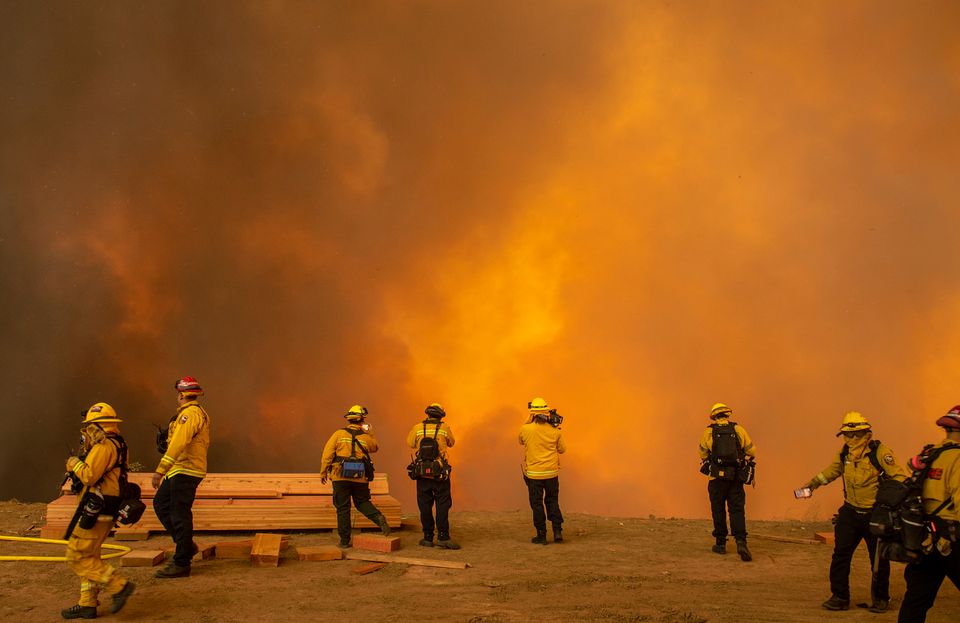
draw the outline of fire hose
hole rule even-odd
[[[66,562],[66,556],[48,556],[0,555],[0,561],[31,561],[54,562]],[[66,545],[67,541],[59,539],[52,539],[29,537],[24,537],[0,535],[0,541],[9,541],[38,543]],[[106,549],[118,550],[101,556],[101,559],[107,559],[120,557],[131,551],[131,548],[125,546],[110,544],[103,544],[102,547]]]

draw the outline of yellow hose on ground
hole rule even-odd
[[[66,562],[66,556],[0,556],[0,561],[33,561],[56,562]],[[67,541],[59,539],[50,539],[30,537],[24,537],[0,535],[0,540],[37,543],[58,544],[66,545]],[[102,547],[107,549],[118,550],[101,556],[101,559],[107,559],[120,557],[131,551],[131,548],[124,546],[104,543]]]

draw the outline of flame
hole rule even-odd
[[[541,395],[565,417],[561,501],[566,509],[617,514],[706,515],[707,504],[695,450],[712,402],[727,402],[758,445],[760,471],[747,511],[754,517],[824,516],[838,500],[838,486],[803,505],[789,492],[828,464],[839,447],[833,435],[844,411],[862,410],[902,460],[939,434],[931,423],[951,405],[960,292],[950,236],[956,229],[960,48],[950,27],[959,9],[951,2],[904,8],[854,3],[798,7],[559,3],[547,21],[535,6],[356,7],[259,5],[224,16],[215,11],[186,20],[170,7],[49,18],[43,6],[25,10],[0,27],[20,56],[10,74],[19,86],[0,105],[6,131],[0,151],[4,255],[9,353],[19,369],[6,376],[11,412],[38,411],[54,439],[61,413],[104,399],[119,409],[135,455],[151,456],[149,423],[166,421],[173,407],[169,381],[187,373],[201,378],[214,425],[213,470],[315,470],[323,443],[353,402],[367,405],[382,449],[376,460],[407,507],[414,501],[401,476],[410,451],[402,441],[429,402],[443,403],[458,439],[454,455],[457,508],[524,507],[517,436],[529,399]],[[0,462],[1,495],[36,496],[12,475],[22,464]],[[36,435],[38,430],[0,419],[8,436]]]

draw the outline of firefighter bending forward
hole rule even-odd
[[[109,438],[119,438],[119,419],[111,406],[105,403],[97,403],[88,409],[84,419],[82,431],[89,450],[84,459],[72,456],[67,459],[66,469],[85,486],[79,497],[81,505],[88,497],[87,493],[95,490],[102,494],[104,502],[99,514],[89,514],[86,522],[80,514],[80,524],[74,527],[67,544],[66,555],[67,565],[81,578],[79,603],[61,612],[63,619],[93,619],[97,617],[98,595],[102,587],[112,598],[111,613],[119,612],[134,591],[134,584],[101,559],[101,547],[115,523],[115,512],[119,505],[121,465],[122,460],[118,445]],[[80,526],[88,523],[93,524],[86,528]]]
[[[882,558],[877,559],[877,539],[870,531],[870,515],[875,504],[880,478],[885,477],[901,481],[906,479],[908,474],[897,462],[892,451],[878,440],[872,440],[872,426],[860,412],[850,411],[844,417],[838,436],[844,436],[844,445],[830,464],[803,487],[813,490],[840,477],[843,483],[844,503],[838,511],[834,527],[835,543],[829,574],[831,596],[821,606],[829,610],[848,610],[850,602],[849,577],[853,555],[861,540],[865,541],[872,569],[870,612],[883,613],[889,608],[889,587],[890,561]]]
[[[176,550],[171,562],[155,573],[155,577],[162,578],[188,577],[191,572],[191,560],[199,549],[193,541],[193,522],[192,509],[197,489],[207,472],[207,454],[210,442],[210,418],[197,399],[204,393],[196,378],[184,377],[176,382],[178,409],[168,425],[166,449],[152,477],[152,484],[156,491],[153,503],[156,515],[175,543]]]
[[[345,549],[352,547],[351,532],[350,502],[352,498],[356,508],[381,529],[383,535],[388,536],[391,530],[386,518],[372,503],[368,480],[365,474],[354,472],[353,465],[370,461],[369,454],[378,451],[378,444],[365,420],[368,413],[367,409],[360,405],[353,405],[344,416],[348,423],[347,426],[334,432],[324,446],[321,465],[321,483],[326,483],[329,477],[333,482],[333,503],[336,509],[339,540],[338,547]],[[350,471],[345,470],[345,461]]]

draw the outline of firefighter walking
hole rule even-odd
[[[740,425],[729,420],[733,412],[728,406],[722,403],[717,403],[712,406],[709,417],[714,422],[706,428],[701,437],[699,445],[699,455],[701,459],[701,472],[709,476],[708,491],[714,528],[712,533],[715,539],[712,552],[725,555],[728,532],[727,513],[730,519],[730,532],[735,540],[741,560],[747,562],[753,559],[747,545],[747,533],[745,519],[745,495],[744,484],[752,484],[753,472],[753,462],[756,456],[756,449],[746,430]]]
[[[441,420],[447,415],[441,405],[434,403],[425,408],[426,419],[412,427],[407,437],[407,445],[417,451],[409,470],[416,482],[417,500],[423,532],[423,539],[419,541],[419,546],[434,547],[434,529],[437,531],[437,546],[449,549],[460,549],[459,545],[451,540],[448,514],[452,504],[450,475],[451,467],[447,459],[446,449],[455,445],[455,438],[449,425]],[[436,518],[433,510],[436,505]]]
[[[562,417],[549,407],[543,398],[535,398],[528,403],[529,416],[527,422],[521,426],[519,433],[519,442],[524,448],[524,459],[522,467],[523,478],[528,489],[529,501],[533,514],[533,521],[537,535],[530,540],[533,544],[547,545],[546,519],[551,521],[555,543],[561,543],[563,518],[559,504],[559,478],[560,464],[559,455],[567,451],[560,429]]]
[[[152,477],[152,485],[156,490],[153,502],[156,515],[177,546],[172,561],[155,573],[155,577],[162,578],[188,577],[191,572],[191,560],[199,549],[193,541],[193,522],[192,509],[197,489],[207,472],[207,455],[210,442],[210,417],[197,400],[204,393],[196,377],[183,377],[174,383],[177,394],[177,411],[171,419],[165,436],[161,435],[158,446],[163,455]]]
[[[838,436],[843,436],[844,444],[831,463],[802,487],[814,490],[840,477],[843,483],[844,503],[837,512],[834,529],[835,543],[829,574],[831,597],[821,604],[827,610],[848,610],[850,602],[849,576],[853,554],[861,541],[865,541],[872,569],[870,612],[883,613],[889,608],[889,586],[890,562],[877,556],[877,538],[871,534],[869,527],[871,511],[875,504],[880,478],[892,478],[899,481],[905,480],[908,474],[897,462],[892,450],[878,440],[872,440],[872,428],[868,420],[859,412],[852,411],[845,414]]]
[[[937,426],[944,428],[946,438],[931,448],[930,453],[936,453],[922,486],[923,511],[926,517],[934,526],[930,551],[919,560],[908,564],[905,569],[906,592],[898,616],[898,623],[921,623],[925,621],[928,610],[933,606],[939,590],[945,578],[949,578],[956,588],[960,590],[960,404],[936,421]],[[925,465],[914,465],[921,470]]]
[[[320,468],[321,482],[325,484],[328,478],[332,479],[333,503],[336,509],[339,540],[338,546],[343,549],[352,547],[350,505],[351,497],[355,508],[381,529],[383,536],[390,535],[390,528],[386,518],[371,501],[369,482],[373,477],[373,465],[369,455],[378,450],[378,444],[369,425],[364,421],[369,412],[362,405],[354,405],[346,413],[347,426],[334,432],[324,446]]]
[[[111,613],[119,612],[134,591],[134,584],[101,559],[101,547],[114,525],[120,502],[120,485],[122,470],[126,469],[126,447],[119,430],[120,421],[111,405],[100,402],[87,409],[82,425],[83,436],[88,450],[83,458],[72,456],[66,460],[67,471],[83,485],[79,498],[78,509],[71,524],[73,533],[68,532],[66,554],[67,564],[80,579],[80,596],[77,604],[60,612],[64,619],[93,619],[97,618],[98,596],[101,590],[111,596]]]

